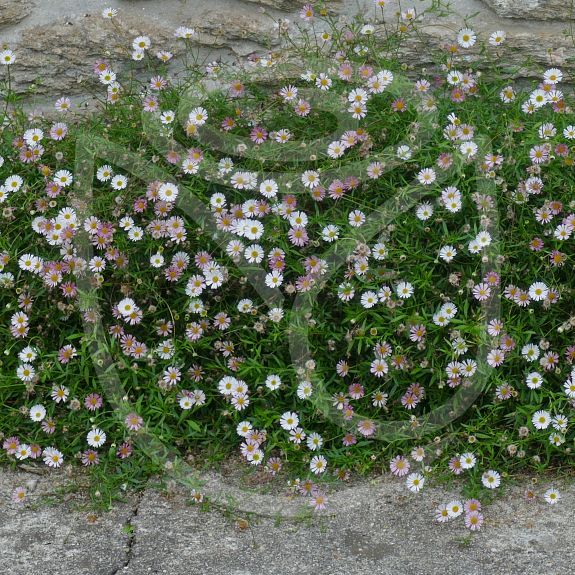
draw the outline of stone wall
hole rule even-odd
[[[201,57],[210,60],[221,58],[228,60],[244,56],[256,50],[274,48],[278,43],[277,30],[274,24],[280,18],[298,21],[298,10],[306,0],[0,0],[0,45],[17,51],[18,63],[12,67],[16,89],[33,97],[90,93],[93,61],[104,57],[115,63],[129,58],[128,40],[140,34],[149,35],[157,47],[170,48],[175,42],[173,31],[178,25],[193,26],[197,32],[193,42],[199,46]],[[574,67],[575,50],[572,39],[564,33],[575,17],[569,0],[452,0],[451,6],[459,14],[440,19],[436,16],[427,19],[421,35],[402,55],[406,63],[420,65],[429,64],[429,45],[437,45],[446,39],[446,25],[452,29],[454,37],[465,16],[474,15],[468,22],[481,37],[486,38],[495,30],[505,30],[509,39],[501,51],[514,76],[528,75],[522,65],[530,58],[541,70],[548,66]],[[373,15],[375,10],[373,0],[335,0],[328,3],[333,11],[349,18],[359,10]],[[99,13],[107,6],[118,8],[121,14],[112,21],[103,19]],[[386,19],[395,19],[397,0],[387,0],[385,10]],[[430,0],[414,0],[403,3],[403,8],[414,6],[419,10],[430,4]]]

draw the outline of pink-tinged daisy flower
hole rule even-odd
[[[237,98],[243,96],[245,92],[245,88],[244,84],[240,81],[236,80],[231,83],[231,85],[229,89],[229,93],[230,97],[235,98]]]
[[[282,88],[279,93],[283,100],[288,102],[296,99],[298,92],[298,88],[292,85],[287,85]]]
[[[352,399],[358,399],[362,398],[365,394],[365,392],[364,388],[361,384],[357,383],[354,383],[349,385],[348,392],[349,394]]]
[[[450,97],[453,102],[458,103],[464,102],[466,98],[465,92],[462,88],[458,87],[454,87],[451,91],[451,93]]]
[[[343,406],[342,411],[342,415],[344,419],[344,420],[348,421],[352,419],[354,415],[354,409],[352,405],[350,403],[346,402]]]
[[[357,424],[358,431],[362,436],[367,437],[373,436],[376,430],[376,426],[374,422],[370,420],[362,420]]]
[[[420,324],[417,324],[410,327],[410,340],[414,342],[420,342],[424,340],[426,333],[426,329],[424,325]]]
[[[444,523],[450,520],[450,517],[448,508],[446,504],[441,504],[435,511],[435,521],[439,523]]]
[[[303,496],[311,496],[317,488],[314,482],[310,479],[305,479],[299,483],[298,488],[299,493]]]
[[[410,410],[415,408],[419,404],[420,400],[418,396],[411,392],[406,392],[401,398],[401,403],[406,409]]]
[[[518,289],[513,297],[512,296],[513,301],[521,307],[527,307],[531,303],[531,299],[526,291],[519,289]]]
[[[33,459],[38,459],[42,454],[42,448],[37,444],[32,444],[29,449],[30,453],[30,458]]]
[[[77,356],[77,350],[71,345],[67,345],[59,350],[58,355],[58,359],[60,363],[65,364],[69,362],[72,358]]]
[[[57,468],[61,466],[64,460],[64,456],[60,451],[53,447],[47,447],[43,453],[43,459],[45,464],[50,467]]]
[[[486,359],[488,364],[492,367],[498,367],[504,363],[505,355],[503,351],[499,349],[494,349],[489,352]]]
[[[353,445],[357,443],[357,439],[355,435],[352,433],[347,433],[343,436],[342,440],[342,444],[346,447],[352,446]]]
[[[506,400],[510,399],[513,395],[514,391],[513,387],[507,384],[501,384],[496,389],[496,394],[497,399],[502,400]]]
[[[417,462],[420,462],[424,460],[425,456],[425,451],[423,447],[419,446],[413,449],[410,454],[413,460]]]
[[[468,513],[479,511],[481,510],[481,504],[479,500],[475,499],[470,499],[465,502],[464,507],[465,512]]]
[[[349,371],[349,365],[345,360],[341,360],[337,363],[336,367],[336,371],[337,373],[340,377],[344,377],[348,375]]]
[[[284,144],[290,140],[292,136],[291,132],[287,129],[281,129],[276,132],[273,133],[273,137],[276,142],[280,144]],[[269,135],[272,136],[272,134]]]
[[[51,398],[57,403],[66,402],[68,398],[69,394],[69,389],[62,385],[58,386],[54,386],[51,393]]]
[[[492,287],[495,287],[500,285],[500,278],[499,274],[493,271],[490,271],[484,276],[483,281]]]
[[[393,475],[400,477],[402,477],[408,474],[410,469],[410,463],[405,457],[401,456],[397,456],[391,460],[390,465],[390,469]]]
[[[81,458],[82,464],[85,466],[99,465],[99,455],[97,451],[90,449],[83,451]]]
[[[21,504],[25,502],[27,497],[27,493],[24,487],[17,487],[13,490],[12,495],[12,500],[14,503]]]
[[[314,277],[309,274],[305,276],[301,276],[297,279],[295,287],[297,292],[304,293],[310,291],[313,287],[315,285],[316,281]]]
[[[266,463],[265,470],[273,476],[277,475],[281,471],[282,467],[282,460],[278,457],[270,457]]]
[[[551,351],[547,351],[542,357],[539,362],[542,367],[547,371],[553,370],[557,368],[559,364],[559,354]]]
[[[296,246],[300,247],[306,245],[309,241],[309,237],[305,228],[301,227],[296,228],[291,228],[288,233],[288,237],[291,243]]]
[[[338,71],[338,76],[341,80],[345,81],[349,81],[352,79],[354,71],[353,66],[350,62],[344,62],[339,66]]]
[[[332,80],[331,79],[328,75],[324,73],[320,73],[316,79],[315,82],[316,87],[323,91],[327,91],[331,88],[332,84]]]
[[[41,424],[42,431],[48,435],[50,435],[54,433],[56,429],[56,423],[53,418],[48,418],[44,420],[43,420]]]
[[[391,107],[394,112],[398,112],[403,113],[407,111],[407,102],[402,98],[398,98],[392,102]]]
[[[53,140],[58,141],[63,140],[66,136],[68,132],[68,126],[64,123],[58,122],[54,123],[50,129],[50,136]]]
[[[376,358],[378,359],[373,360],[370,367],[370,372],[376,377],[380,378],[384,376],[384,375],[388,373],[389,369],[387,362],[383,359]]]
[[[297,445],[301,444],[302,442],[306,437],[306,435],[303,429],[299,427],[290,430],[289,441]]]
[[[56,110],[62,113],[66,113],[70,111],[71,107],[71,102],[70,98],[66,97],[61,97],[56,101],[55,106]]]
[[[137,431],[142,428],[144,423],[143,418],[136,413],[131,413],[126,416],[124,421],[126,428],[132,431]]]
[[[118,448],[117,452],[117,456],[121,459],[125,459],[131,456],[133,451],[133,447],[130,443],[124,442]]]
[[[436,165],[441,169],[446,170],[450,168],[453,163],[453,156],[449,153],[443,153],[438,156],[436,163]]]
[[[454,456],[456,457],[451,458],[448,465],[450,471],[456,475],[458,475],[462,473],[464,469],[461,464],[461,460],[460,457]]]
[[[297,115],[301,117],[305,117],[308,116],[311,111],[311,106],[309,102],[303,99],[299,99],[296,105],[295,106],[294,110]]]
[[[235,119],[231,117],[227,117],[223,119],[220,125],[221,129],[225,131],[229,131],[236,127],[237,123]]]
[[[257,144],[261,144],[265,142],[268,136],[268,132],[263,128],[259,126],[255,126],[250,133],[250,137],[253,142]]]
[[[145,112],[153,113],[159,110],[159,102],[157,97],[151,95],[145,97],[143,101],[142,107]]]
[[[314,511],[321,511],[326,509],[327,504],[328,500],[327,497],[323,491],[315,490],[314,491],[310,500],[310,504],[314,509]]]
[[[302,19],[307,22],[310,22],[314,17],[314,10],[311,4],[306,4],[301,9],[299,14],[301,19]]]
[[[465,518],[465,526],[472,531],[476,531],[480,530],[484,520],[483,515],[478,511],[474,511],[469,513],[466,513]]]
[[[559,267],[563,266],[567,259],[567,254],[564,253],[557,250],[553,250],[549,256],[549,260],[551,264],[555,267]]]
[[[480,283],[475,285],[473,289],[473,294],[475,298],[479,301],[486,301],[491,295],[491,288],[489,284],[485,283]]]

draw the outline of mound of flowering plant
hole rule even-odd
[[[0,269],[1,325],[0,425],[4,461],[36,460],[56,469],[69,461],[91,468],[99,489],[140,480],[163,465],[163,449],[215,458],[234,453],[263,475],[287,479],[318,510],[326,508],[329,484],[372,469],[393,473],[415,494],[430,480],[453,475],[463,478],[467,500],[447,502],[434,512],[439,523],[461,515],[470,530],[482,527],[481,498],[519,471],[572,466],[575,346],[573,304],[573,235],[575,227],[574,126],[569,83],[559,68],[539,70],[539,79],[526,90],[501,76],[498,65],[505,60],[505,32],[481,39],[469,28],[448,32],[433,71],[408,71],[401,54],[427,16],[410,9],[384,25],[379,15],[340,23],[311,6],[303,7],[297,43],[288,24],[277,22],[287,50],[251,57],[244,67],[194,64],[193,29],[177,28],[173,47],[154,47],[146,36],[133,38],[130,71],[104,60],[93,63],[94,78],[102,85],[104,103],[92,116],[79,116],[66,95],[55,101],[56,112],[24,114],[14,103],[9,73],[19,59],[10,49],[0,52],[6,104],[0,152]],[[172,64],[179,56],[186,64],[185,80],[175,80]],[[551,487],[544,496],[552,504],[561,496]],[[467,57],[482,44],[482,58]],[[104,18],[122,17],[110,8]]]

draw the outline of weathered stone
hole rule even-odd
[[[210,12],[188,21],[189,25],[199,32],[204,34],[204,38],[200,37],[195,39],[199,43],[208,43],[212,41],[217,45],[228,45],[235,40],[248,40],[265,46],[269,42],[273,45],[278,43],[278,33],[274,29],[272,21],[262,15],[258,18],[256,13],[247,14],[237,13],[230,13]]]
[[[484,507],[485,523],[481,531],[470,533],[461,517],[439,526],[433,520],[436,505],[462,497],[457,486],[433,485],[416,495],[407,492],[403,483],[387,475],[331,486],[327,511],[313,517],[308,500],[285,492],[285,480],[280,479],[278,489],[269,493],[273,485],[259,486],[249,480],[245,467],[230,467],[227,477],[210,472],[209,483],[202,492],[210,499],[206,506],[191,505],[189,490],[175,485],[165,495],[149,488],[139,495],[128,493],[108,511],[91,513],[86,492],[77,485],[85,480],[81,471],[64,478],[62,471],[49,471],[36,475],[0,468],[0,573],[7,575],[28,575],[32,573],[51,575],[196,575],[314,575],[321,572],[331,575],[388,575],[417,573],[451,575],[483,575],[490,572],[505,575],[532,575],[570,573],[575,557],[570,526],[575,512],[575,487],[572,479],[539,475],[536,490],[538,502],[528,503],[524,496],[525,487],[534,488],[529,478],[516,478],[495,501]],[[35,489],[28,487],[28,503],[10,503],[9,495],[15,487],[27,485],[31,481],[36,483]],[[551,484],[560,489],[563,498],[556,506],[545,505],[541,495]],[[285,512],[303,505],[304,509],[295,515]]]
[[[57,94],[78,92],[84,90],[81,85],[94,77],[92,66],[96,60],[104,59],[113,64],[120,59],[128,59],[126,39],[144,32],[144,28],[130,19],[118,20],[115,26],[99,17],[92,15],[85,15],[27,29],[22,32],[21,39],[17,48],[18,58],[18,65],[14,67],[15,88],[21,91],[32,84],[36,86],[35,92]],[[154,41],[166,41],[169,31],[155,28],[146,31]]]
[[[0,26],[17,23],[29,15],[34,5],[31,0],[0,0]]]
[[[244,1],[261,5],[267,7],[273,8],[281,10],[290,11],[298,8],[310,2],[307,0],[244,0]]]
[[[86,92],[87,84],[96,82],[92,67],[97,60],[104,59],[117,70],[121,70],[129,61],[130,39],[142,34],[150,36],[154,48],[171,48],[175,43],[173,28],[139,20],[127,15],[117,20],[114,24],[90,14],[24,30],[17,48],[18,62],[13,75],[15,88],[21,92],[34,83],[34,93],[67,94]],[[227,19],[225,31],[215,18],[208,17],[188,22],[199,31],[193,42],[200,46],[232,49],[240,54],[252,52],[257,45],[242,46],[242,40],[254,42],[263,36],[262,31],[263,26],[254,20],[236,19]]]
[[[173,32],[179,25],[193,26],[198,31],[192,41],[198,47],[200,60],[232,60],[258,50],[277,49],[278,33],[273,20],[285,15],[292,23],[291,37],[298,35],[294,25],[301,23],[298,13],[303,0],[111,0],[109,4],[120,9],[114,21],[102,19],[92,0],[34,0],[37,9],[29,19],[3,29],[0,39],[17,52],[17,64],[11,69],[15,88],[22,93],[34,83],[36,94],[52,96],[93,93],[96,82],[91,65],[98,59],[107,59],[119,74],[129,65],[130,39],[140,34],[149,35],[153,42],[152,51],[164,48],[179,53]],[[476,31],[480,40],[486,40],[494,30],[507,31],[507,42],[498,50],[512,77],[527,76],[551,66],[560,66],[566,71],[575,69],[574,61],[568,57],[573,51],[571,39],[562,34],[566,22],[551,20],[520,20],[504,18],[488,8],[486,2],[503,5],[505,0],[453,0],[451,7],[456,14],[441,19],[436,15],[424,15],[418,34],[406,41],[399,55],[402,62],[417,69],[432,64],[432,52],[446,41],[453,41],[458,27],[469,25]],[[358,0],[343,2],[332,0],[325,5],[350,20],[359,9],[371,20],[376,15],[373,0]],[[395,21],[397,7],[394,2],[387,2],[383,12],[387,22]],[[0,0],[0,7],[20,5],[29,11],[30,3],[23,0]],[[506,0],[508,6],[534,6],[535,0]],[[431,5],[431,0],[421,0],[416,8],[421,12]],[[559,0],[539,0],[539,5],[559,6]],[[477,54],[467,49],[462,58],[477,59]],[[289,8],[290,12],[278,12],[277,8]],[[528,70],[525,64],[528,60],[534,63]],[[9,12],[0,10],[0,19]],[[445,33],[449,28],[455,32],[449,36]],[[471,13],[476,17],[466,20]]]
[[[530,19],[539,20],[562,20],[575,19],[575,8],[570,1],[566,0],[483,0],[495,10],[498,15],[505,17]]]
[[[197,32],[191,41],[212,58],[226,57],[225,51],[243,56],[263,46],[277,45],[278,37],[271,19],[247,6],[244,11],[230,12],[201,12],[189,10],[161,19],[149,11],[143,15],[132,10],[123,10],[113,22],[101,18],[99,13],[78,14],[45,24],[23,29],[17,45],[12,46],[18,53],[18,63],[13,68],[14,88],[21,93],[34,84],[34,93],[58,95],[64,94],[86,93],[90,83],[95,84],[95,77],[91,69],[95,61],[105,59],[118,72],[130,63],[131,39],[143,33],[152,39],[152,53],[157,49],[175,49],[178,43],[173,34],[177,26],[186,25],[194,28]]]
[[[574,53],[571,39],[557,32],[556,27],[547,23],[538,23],[529,21],[513,22],[503,27],[499,21],[492,21],[486,19],[479,22],[472,22],[471,26],[480,37],[486,40],[493,31],[503,29],[508,33],[505,42],[497,51],[499,55],[496,59],[503,73],[512,78],[528,78],[541,77],[542,72],[548,67],[558,67],[564,70],[574,70],[574,65],[570,56]],[[434,66],[434,55],[440,47],[446,43],[445,26],[452,26],[456,29],[464,24],[456,19],[449,21],[443,18],[429,17],[426,22],[423,32],[412,38],[402,49],[401,61],[417,70],[425,66]],[[492,68],[494,60],[489,60],[482,54],[479,45],[471,49],[463,50],[453,59],[463,69],[468,62],[477,62],[481,69],[488,71]],[[491,48],[492,59],[496,51]]]

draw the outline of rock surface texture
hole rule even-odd
[[[95,92],[92,68],[95,61],[104,58],[118,70],[130,59],[130,40],[141,33],[151,37],[154,49],[176,50],[175,28],[182,25],[194,27],[197,33],[191,42],[198,47],[200,60],[208,61],[216,59],[233,60],[257,51],[261,53],[278,48],[277,22],[279,18],[289,20],[292,26],[301,22],[298,13],[305,0],[57,0],[0,0],[0,45],[17,51],[18,62],[12,67],[15,88],[32,100],[75,94],[85,96]],[[450,16],[427,15],[418,35],[400,55],[406,64],[417,68],[430,64],[430,49],[446,42],[446,29],[453,29],[452,40],[467,16],[472,16],[468,23],[484,41],[494,30],[506,30],[507,40],[500,50],[500,56],[509,66],[509,76],[530,76],[523,64],[530,59],[540,71],[551,66],[573,68],[575,50],[572,39],[564,34],[570,13],[570,2],[559,0],[452,0],[451,6],[455,13]],[[377,15],[373,0],[333,0],[327,4],[335,14],[348,19],[360,11],[372,19]],[[389,22],[396,19],[397,2],[388,0],[384,9],[385,19]],[[101,10],[109,6],[119,9],[119,14],[113,21],[102,19]],[[432,0],[423,0],[417,3],[418,12],[430,5]]]
[[[486,2],[495,10],[497,14],[504,17],[521,18],[528,18],[538,20],[564,20],[575,19],[575,8],[569,0],[486,0]]]
[[[308,575],[382,575],[422,573],[448,575],[532,575],[570,573],[575,559],[571,528],[575,504],[574,484],[559,483],[563,498],[553,507],[541,501],[527,503],[522,495],[529,482],[506,488],[506,493],[484,509],[486,519],[481,531],[472,533],[464,527],[462,517],[442,525],[433,523],[433,507],[456,497],[455,493],[434,486],[417,495],[407,493],[402,482],[386,477],[345,487],[331,494],[328,515],[311,517],[299,511],[304,499],[243,490],[229,478],[213,474],[209,489],[222,493],[221,501],[234,501],[230,507],[205,509],[190,503],[190,494],[176,489],[168,495],[148,488],[138,495],[126,495],[123,501],[114,503],[110,511],[93,513],[81,491],[70,491],[70,481],[61,472],[42,475],[0,470],[0,572],[4,575],[112,575],[168,574],[173,575]],[[9,495],[16,486],[26,486],[30,500],[23,504],[10,503]],[[55,496],[56,490],[67,495]]]
[[[32,10],[33,6],[33,2],[29,0],[0,0],[0,26],[14,24],[22,20],[28,16]]]

